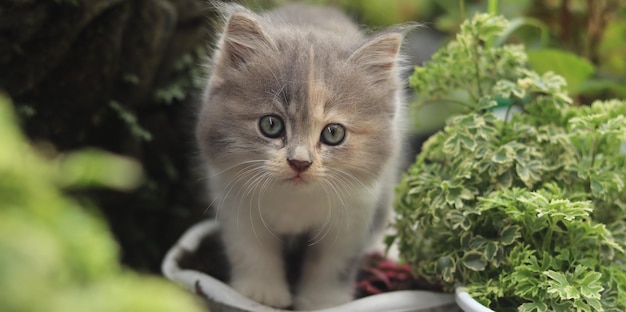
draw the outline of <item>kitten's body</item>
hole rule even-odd
[[[288,6],[260,17],[240,7],[231,7],[227,24],[212,61],[212,73],[206,89],[197,129],[198,142],[209,169],[209,186],[216,205],[226,252],[232,267],[231,285],[240,292],[258,301],[277,307],[294,306],[300,310],[336,305],[350,300],[356,260],[385,220],[397,172],[401,135],[401,87],[396,63],[402,36],[400,31],[391,31],[366,39],[348,18],[333,9],[314,9],[302,6]],[[286,236],[304,234],[308,239],[301,276],[292,295],[288,289],[282,252]],[[279,136],[265,132],[277,130],[279,120],[285,126]],[[261,123],[269,115],[272,119],[264,129]],[[340,137],[341,129],[345,129],[345,137]]]

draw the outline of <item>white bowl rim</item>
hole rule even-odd
[[[455,299],[457,304],[463,311],[468,312],[496,312],[488,308],[483,305],[470,296],[465,287],[460,286],[455,289]]]

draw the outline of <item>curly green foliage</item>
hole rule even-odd
[[[420,274],[442,283],[449,291],[461,283],[479,301],[498,311],[621,311],[626,310],[626,190],[623,183],[626,176],[626,154],[621,150],[626,138],[626,102],[615,100],[595,103],[584,107],[572,107],[564,90],[565,80],[550,73],[540,75],[527,69],[521,47],[488,47],[484,46],[505,29],[506,23],[502,18],[485,15],[478,15],[463,25],[456,42],[451,43],[411,77],[412,86],[421,97],[419,105],[447,98],[451,88],[461,90],[468,95],[462,102],[468,113],[449,119],[445,128],[427,141],[422,151],[397,188],[397,233],[394,238],[398,243],[402,257]],[[500,100],[521,106],[522,112],[500,119],[490,111]]]
[[[121,268],[118,262],[118,248],[103,222],[97,218],[86,203],[68,197],[64,191],[80,187],[105,186],[123,190],[132,187],[138,183],[141,171],[135,162],[101,152],[85,151],[47,160],[33,151],[19,131],[7,98],[0,94],[0,140],[2,144],[0,151],[0,177],[0,311],[12,312],[99,311],[201,311],[196,302],[174,286],[163,280],[153,277],[140,276]]]
[[[440,101],[457,103],[471,111],[481,106],[488,106],[489,102],[485,102],[485,96],[493,95],[498,82],[503,79],[511,81],[515,81],[525,74],[519,70],[528,61],[522,46],[514,45],[487,48],[486,44],[502,32],[508,24],[506,20],[500,17],[489,17],[479,14],[476,18],[463,24],[456,40],[449,43],[447,47],[436,52],[427,66],[415,68],[415,72],[409,79],[410,84],[421,98],[417,104],[422,105]]]

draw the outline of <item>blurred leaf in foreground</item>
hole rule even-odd
[[[201,311],[197,302],[190,296],[164,280],[153,277],[140,276],[120,267],[118,260],[118,248],[104,222],[79,203],[63,193],[61,188],[83,186],[104,186],[125,190],[137,185],[141,175],[141,170],[136,162],[92,150],[73,154],[53,160],[46,160],[35,152],[20,132],[7,97],[0,93],[0,188],[0,312],[130,311]]]

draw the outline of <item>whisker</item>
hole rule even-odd
[[[264,219],[261,207],[262,207],[261,202],[261,196],[265,191],[267,187],[271,182],[273,179],[268,175],[267,174],[264,180],[261,185],[260,190],[257,201],[257,208],[260,219],[266,230],[276,239],[282,243],[283,241],[271,228]]]
[[[335,236],[331,245],[331,246],[335,244],[339,237],[340,229],[337,225],[344,222],[345,216],[346,204],[344,200],[345,192],[346,191],[344,187],[341,187],[341,183],[334,175],[329,175],[327,180],[324,180],[324,183],[326,183],[330,189],[335,194],[335,198],[338,199],[340,205],[336,208],[340,210],[339,218],[335,218],[333,224],[328,226],[328,231],[324,235],[322,239],[318,239],[318,243],[319,242],[329,234],[331,229],[335,229]]]
[[[256,176],[262,174],[263,168],[259,166],[257,167],[245,168],[238,172],[232,180],[226,185],[225,190],[225,194],[221,194],[214,201],[219,199],[218,209],[215,218],[217,220],[219,220],[219,214],[220,210],[225,209],[224,205],[231,192],[235,187],[239,185],[242,179],[246,179],[246,182],[243,183],[237,192],[236,196],[240,196],[239,195],[244,187],[245,188],[248,182]],[[237,213],[236,217],[237,221],[236,225],[239,230],[239,215],[241,207],[241,199],[239,203],[240,204],[236,205]],[[236,207],[231,207],[228,209],[233,209]]]
[[[353,181],[355,181],[357,182],[367,190],[369,191],[373,191],[372,186],[368,185],[367,185],[364,183],[358,178],[351,173],[348,172],[337,168],[328,168],[330,169],[340,173],[341,174],[346,177]]]
[[[225,202],[233,188],[238,185],[241,180],[246,178],[250,176],[254,176],[259,170],[263,170],[263,168],[259,166],[255,167],[248,167],[241,169],[225,187],[225,194],[221,194],[217,195],[215,199],[211,202],[211,206],[215,201],[219,200],[218,209],[217,208],[215,219],[219,221],[219,212],[223,207]],[[238,195],[241,190],[240,190],[237,195]]]
[[[324,223],[316,235],[308,240],[308,246],[312,246],[316,245],[322,241],[328,234],[332,228],[329,224],[332,218],[332,206],[331,197],[325,184],[326,182],[325,180],[321,185],[325,193],[327,200],[328,216]]]
[[[253,163],[257,163],[262,162],[260,163],[266,162],[266,160],[262,160],[261,159],[257,160],[250,160],[241,162],[236,164],[232,166],[222,170],[216,173],[211,174],[210,177],[214,177],[219,175],[225,173],[225,172],[237,167],[240,166]]]
[[[339,217],[336,221],[337,226],[333,226],[336,230],[335,236],[331,245],[332,246],[337,242],[342,228],[347,230],[349,221],[346,217],[346,210],[348,209],[343,198],[349,191],[346,184],[341,182],[341,180],[335,175],[331,174],[327,175],[329,184],[332,188],[332,190],[336,193],[339,200],[341,204],[339,207],[340,211]],[[339,226],[337,225],[344,223],[344,226]]]
[[[231,180],[226,186],[225,189],[229,188],[230,185],[237,182],[239,179],[240,175],[247,173],[250,170],[255,169],[260,167],[261,166],[256,166],[252,167],[249,166],[245,167],[240,169],[240,170]],[[215,174],[211,175],[211,177],[214,177],[236,167],[252,163],[261,162],[265,162],[262,160],[252,160],[250,161],[246,161],[230,167],[219,172]],[[221,194],[217,195],[214,199],[209,205],[209,206],[215,203],[218,197],[219,198]]]
[[[264,168],[258,167],[251,170],[252,176],[245,181],[239,189],[236,195],[239,199],[239,203],[237,205],[237,210],[236,225],[238,230],[240,230],[239,224],[240,218],[239,216],[243,205],[243,200],[252,192],[256,191],[256,181],[265,174]],[[249,218],[251,223],[251,227],[256,238],[258,242],[262,244],[262,243],[256,231],[252,217],[251,211],[252,211],[251,207],[252,197],[250,197],[248,210],[249,212]],[[246,189],[245,193],[240,196],[243,189]]]

